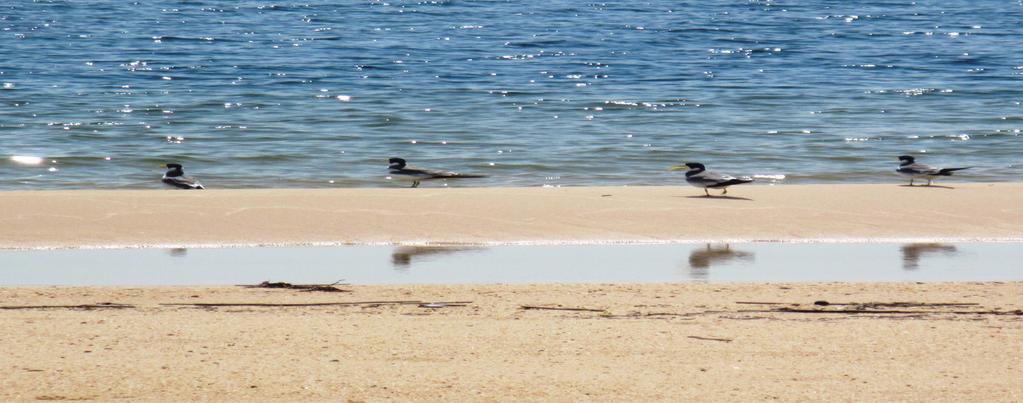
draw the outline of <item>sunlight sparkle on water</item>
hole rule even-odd
[[[30,156],[13,156],[9,158],[14,162],[27,165],[38,165],[44,162],[44,159],[40,157]]]

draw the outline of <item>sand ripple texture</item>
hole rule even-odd
[[[527,401],[733,401],[790,400],[923,401],[937,396],[954,401],[1018,401],[1023,394],[1019,349],[1023,330],[1019,283],[893,284],[730,284],[451,286],[345,286],[346,292],[311,292],[287,289],[157,287],[153,288],[0,288],[0,340],[13,347],[0,356],[0,398],[7,400],[172,400]]]

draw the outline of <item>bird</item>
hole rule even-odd
[[[412,181],[412,188],[417,188],[422,180],[441,179],[476,178],[485,178],[485,175],[463,174],[449,171],[420,168],[408,166],[406,160],[401,158],[394,157],[389,159],[389,171],[391,175],[395,175]]]
[[[927,179],[927,186],[931,186],[932,180],[938,176],[950,176],[956,171],[972,168],[973,167],[943,168],[939,168],[929,165],[915,162],[915,157],[907,155],[903,155],[898,157],[901,162],[896,172],[902,175],[910,177],[910,181],[909,186],[913,186],[914,179],[923,178]]]
[[[183,189],[206,189],[198,180],[193,177],[185,176],[184,174],[182,165],[175,163],[169,163],[165,165],[168,170],[162,177],[162,182],[167,185]]]
[[[707,197],[711,196],[707,188],[723,189],[722,195],[727,194],[727,187],[734,185],[743,184],[753,182],[753,179],[739,178],[724,174],[707,171],[704,165],[700,163],[691,162],[671,167],[671,170],[686,170],[686,180],[690,185],[704,189]]]

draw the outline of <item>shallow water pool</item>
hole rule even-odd
[[[104,249],[0,251],[0,285],[210,285],[253,284],[267,280],[300,283],[404,284],[587,283],[723,282],[786,282],[1023,281],[1023,246],[1019,243],[790,243],[495,246],[488,247],[394,246],[274,247],[170,249]]]

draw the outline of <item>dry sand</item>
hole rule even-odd
[[[628,285],[354,286],[345,293],[302,292],[293,290],[229,288],[0,288],[0,306],[15,307],[116,303],[134,305],[123,309],[79,309],[57,308],[0,309],[0,372],[0,399],[271,400],[393,401],[398,400],[464,401],[583,400],[616,401],[694,400],[947,401],[1021,401],[1023,393],[1023,311],[1023,283],[901,284],[764,284],[734,285],[694,284]],[[396,300],[465,302],[464,306],[425,309],[413,303],[275,307],[229,306],[198,308],[167,303],[325,303]],[[961,303],[966,305],[899,306],[813,305],[818,299],[838,303],[898,302]],[[865,311],[858,313],[794,313],[773,311],[792,305],[805,309]],[[595,311],[525,310],[523,305],[591,309]],[[784,305],[750,305],[739,301],[780,302]],[[917,313],[867,313],[880,310]]]
[[[704,198],[700,189],[683,187],[478,188],[348,189],[299,190],[295,189],[182,191],[167,190],[81,191],[0,191],[0,248],[101,246],[233,244],[382,243],[422,242],[449,243],[556,241],[771,240],[899,238],[952,239],[988,238],[1023,239],[1023,183],[995,183],[991,184],[955,184],[951,187],[910,187],[895,185],[801,185],[733,187],[729,198]]]

